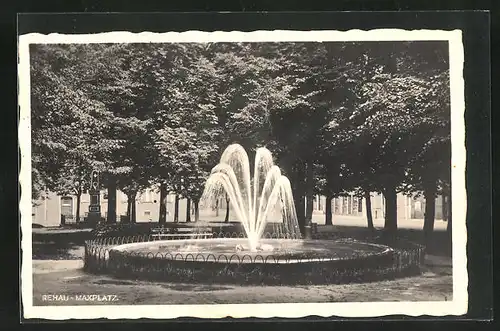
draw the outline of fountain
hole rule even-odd
[[[249,250],[253,252],[260,250],[272,250],[268,244],[261,245],[260,241],[268,220],[269,213],[279,206],[282,215],[285,237],[300,239],[300,233],[294,203],[290,182],[286,176],[282,175],[279,167],[274,164],[271,152],[266,147],[261,147],[256,150],[253,178],[251,178],[249,158],[244,148],[238,144],[232,144],[227,147],[220,158],[220,163],[214,167],[206,183],[202,201],[213,201],[219,198],[222,192],[226,193],[229,197],[233,210],[241,223],[247,237]],[[244,250],[240,243],[238,250]]]
[[[244,232],[240,238],[215,236],[211,237],[201,232],[188,239],[155,239],[151,237],[113,238],[102,238],[86,242],[85,255],[85,270],[100,272],[104,271],[122,277],[187,282],[257,283],[261,284],[334,283],[380,279],[398,274],[418,273],[423,254],[421,248],[412,246],[396,249],[380,243],[335,238],[325,239],[301,239],[290,182],[287,177],[282,175],[280,168],[274,164],[271,152],[263,147],[257,149],[252,174],[248,155],[241,145],[232,144],[225,149],[218,164],[213,168],[204,188],[202,199],[203,203],[210,203],[224,195],[228,196],[234,212]],[[277,208],[279,212],[280,232],[276,237],[263,236],[267,224],[276,220],[270,220]],[[205,229],[211,225],[201,221],[196,228]]]

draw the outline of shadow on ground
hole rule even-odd
[[[397,237],[408,240],[426,247],[426,253],[432,255],[450,257],[452,256],[452,243],[450,235],[447,231],[439,230],[435,230],[427,241],[425,240],[423,230],[421,229],[410,229],[400,228],[397,233]],[[323,233],[330,233],[339,238],[343,238],[348,237],[360,240],[369,240],[371,238],[383,235],[383,229],[377,229],[373,232],[366,228],[362,228],[358,226],[341,226],[335,225],[333,226],[318,226],[319,236]]]
[[[45,227],[41,228],[34,228],[32,234],[32,260],[71,260],[83,258],[84,252],[84,245],[85,241],[91,238],[91,229],[78,229],[55,227]]]
[[[71,260],[82,259],[84,255],[84,247],[80,244],[69,243],[59,242],[33,242],[32,249],[32,260]]]
[[[70,260],[83,258],[83,250],[84,241],[89,239],[90,232],[84,230],[74,230],[70,231],[62,230],[58,230],[50,231],[46,229],[42,229],[33,233],[33,254],[32,258],[35,260]],[[427,244],[424,239],[423,231],[418,229],[398,229],[398,236],[416,243],[426,246],[426,254],[444,257],[451,257],[452,250],[451,239],[446,231],[434,231]],[[333,238],[343,238],[348,237],[363,240],[368,240],[374,236],[379,236],[383,233],[380,228],[373,233],[366,228],[361,228],[357,226],[336,226],[318,226],[319,234],[325,233],[329,233],[333,234]]]
[[[91,275],[83,272],[78,261],[39,261],[35,263],[33,282],[34,287],[33,300],[35,306],[54,305],[144,305],[167,304],[225,304],[307,302],[348,302],[419,301],[444,301],[451,300],[453,291],[451,269],[445,258],[436,261],[425,268],[419,276],[359,284],[286,286],[257,286],[243,285],[237,286],[223,285],[152,282],[136,280],[121,280],[103,275]],[[116,296],[117,300],[112,302],[95,300],[91,301],[77,300],[76,296]],[[61,294],[71,298],[66,301],[49,301],[42,299],[48,294]]]

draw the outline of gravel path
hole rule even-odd
[[[397,301],[443,301],[452,299],[452,287],[451,264],[446,258],[431,257],[432,266],[426,268],[421,276],[387,281],[358,284],[308,286],[245,286],[223,285],[201,285],[120,280],[105,276],[90,275],[82,272],[82,260],[55,260],[33,261],[34,282],[34,305],[79,305],[98,304],[139,305],[158,304],[199,304],[301,302]],[[117,301],[79,301],[77,295],[97,295],[114,297]],[[44,295],[61,294],[69,296],[67,301],[44,300]]]

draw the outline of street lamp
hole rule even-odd
[[[96,191],[99,185],[99,172],[94,170],[91,173],[91,190]]]

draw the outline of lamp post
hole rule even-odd
[[[191,201],[188,195],[186,193],[186,207],[185,211],[186,215],[185,218],[185,222],[187,223],[191,222]],[[182,185],[184,185],[184,178],[182,178],[182,182],[181,180]],[[185,191],[188,192],[187,187],[185,187]]]

